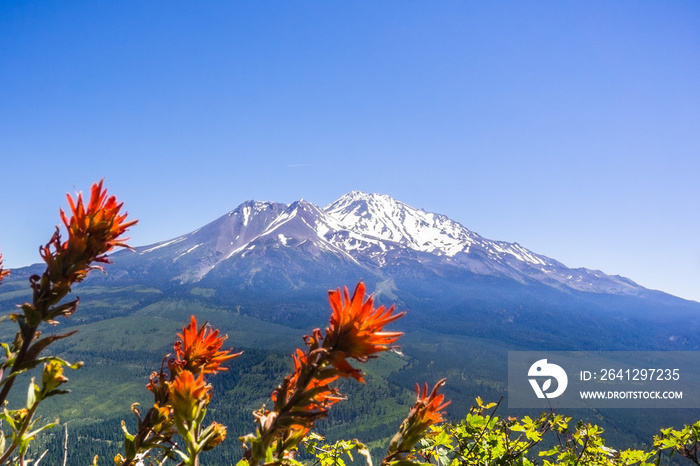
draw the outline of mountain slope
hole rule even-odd
[[[552,259],[532,252],[516,243],[488,240],[443,215],[418,210],[385,195],[370,194],[354,191],[337,200],[325,208],[325,212],[336,219],[347,229],[365,237],[367,243],[345,242],[337,236],[336,241],[346,249],[374,260],[380,266],[386,265],[387,251],[406,248],[440,257],[442,263],[469,270],[475,273],[508,277],[523,283],[531,279],[552,286],[561,286],[584,291],[627,294],[638,294],[643,289],[629,280],[586,269],[571,269]],[[377,245],[382,252],[372,248],[372,244]]]
[[[323,209],[303,200],[287,205],[279,203],[248,201],[222,217],[196,231],[167,241],[136,249],[138,257],[127,257],[129,253],[116,255],[119,262],[138,275],[159,275],[183,283],[198,282],[218,267],[230,269],[237,261],[244,261],[254,268],[256,261],[250,261],[250,256],[260,258],[272,251],[293,250],[303,256],[301,260],[322,268],[324,263],[337,262],[365,270],[364,274],[383,276],[386,268],[400,264],[410,267],[425,268],[440,275],[460,270],[479,275],[510,279],[522,284],[535,282],[561,289],[640,296],[648,291],[627,279],[588,269],[571,269],[557,261],[530,251],[518,244],[486,239],[445,216],[413,208],[386,195],[370,194],[354,191],[343,196]]]

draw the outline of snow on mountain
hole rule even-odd
[[[364,236],[365,244],[358,240],[342,243],[346,250],[361,253],[368,243],[382,244],[383,252],[402,247],[443,257],[445,263],[469,269],[476,273],[504,275],[521,282],[530,279],[556,286],[562,286],[585,291],[637,294],[640,287],[629,280],[586,269],[570,269],[555,260],[532,252],[518,244],[488,240],[443,215],[428,212],[409,206],[386,195],[374,194],[352,191],[325,207],[324,211],[336,219],[347,230],[355,232],[355,237]],[[374,253],[373,259],[380,265],[386,264],[381,254]]]
[[[477,236],[460,225],[441,215],[427,212],[413,208],[386,195],[368,194],[357,191],[353,191],[343,196],[328,206],[324,210],[328,215],[336,219],[346,229],[356,232],[372,239],[392,242],[419,251],[440,255],[453,256],[457,253],[467,250],[475,241]]]
[[[289,205],[271,202],[247,201],[229,213],[209,224],[189,234],[164,242],[136,249],[137,254],[149,260],[168,262],[180,269],[176,279],[185,282],[200,280],[217,266],[228,261],[243,257],[257,248],[262,249],[269,247],[302,247],[312,255],[317,256],[323,251],[342,256],[351,261],[356,261],[350,254],[324,238],[323,232],[335,231],[342,227],[332,218],[328,216],[316,206],[304,200],[300,200]]]
[[[537,255],[515,243],[507,243],[488,240],[443,215],[413,208],[386,195],[368,194],[353,190],[326,207],[323,211],[336,219],[344,228],[365,236],[368,241],[376,240],[392,243],[418,251],[453,258],[459,254],[467,254],[478,251],[490,259],[500,263],[516,261],[539,267],[548,265],[547,257]],[[351,251],[354,245],[348,244],[346,248]]]
[[[586,269],[571,269],[552,259],[532,252],[516,243],[488,240],[443,215],[414,208],[385,195],[352,191],[322,209],[304,199],[289,205],[271,202],[247,201],[226,215],[194,232],[169,241],[137,249],[139,254],[175,264],[179,267],[177,278],[182,281],[198,281],[221,264],[242,258],[249,254],[260,254],[269,248],[296,248],[314,260],[323,261],[325,253],[371,270],[381,270],[390,265],[412,263],[435,270],[446,267],[464,269],[479,274],[507,277],[522,283],[534,280],[554,287],[606,293],[637,294],[643,289],[629,280]]]

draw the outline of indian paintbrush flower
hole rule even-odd
[[[264,413],[268,420],[276,420],[282,424],[286,424],[294,430],[301,433],[302,438],[310,429],[314,421],[327,415],[328,410],[332,404],[344,399],[337,391],[328,385],[338,378],[337,374],[331,373],[321,374],[315,373],[314,365],[310,363],[308,355],[298,348],[293,358],[295,368],[294,373],[286,377],[281,385],[271,395],[277,413],[281,413],[279,419],[272,413]]]
[[[207,385],[204,380],[204,373],[200,373],[198,379],[188,370],[181,370],[169,385],[169,400],[176,417],[187,421],[191,421],[196,418],[197,413],[200,407],[208,403],[211,395],[211,386]]]
[[[430,426],[444,421],[443,411],[452,401],[443,402],[444,398],[444,394],[438,394],[438,389],[445,384],[446,379],[442,379],[435,384],[429,395],[428,392],[428,384],[424,383],[422,394],[418,384],[416,384],[416,402],[409,413],[409,417],[414,418],[414,423],[417,429],[426,430]]]
[[[342,376],[355,378],[362,383],[363,379],[359,371],[351,366],[346,359],[351,358],[364,362],[369,358],[376,357],[376,353],[388,350],[391,346],[403,333],[399,332],[387,332],[383,331],[384,326],[402,317],[406,312],[394,313],[394,305],[387,309],[382,306],[374,308],[372,295],[364,301],[365,289],[364,283],[359,282],[351,299],[346,286],[341,294],[340,289],[329,291],[329,300],[333,312],[322,345],[330,354],[329,361],[339,372]],[[314,340],[312,336],[307,338]]]
[[[196,319],[192,314],[189,324],[185,326],[178,336],[181,341],[174,342],[175,358],[171,358],[168,362],[169,376],[165,371],[165,362],[159,372],[152,372],[146,388],[154,394],[154,404],[162,411],[166,405],[170,405],[175,409],[176,403],[182,409],[188,397],[203,395],[202,389],[204,382],[203,375],[228,369],[222,363],[239,356],[243,353],[231,353],[232,349],[220,350],[226,337],[220,336],[218,330],[211,331],[206,323],[198,329]],[[180,408],[180,414],[185,413]]]
[[[184,327],[182,333],[177,335],[182,340],[175,342],[174,347],[176,358],[168,362],[171,372],[177,372],[181,370],[188,370],[196,374],[201,373],[214,373],[228,369],[222,366],[223,363],[238,356],[243,353],[231,353],[232,349],[219,351],[227,336],[220,337],[218,330],[211,331],[205,322],[198,330],[196,318],[192,314],[190,323]]]
[[[188,458],[183,464],[191,465],[198,464],[197,456],[203,451],[213,448],[225,439],[227,428],[217,423],[213,423],[203,431],[202,421],[206,414],[206,409],[210,401],[212,387],[205,381],[205,374],[211,374],[228,369],[221,364],[242,354],[220,349],[227,336],[221,336],[218,330],[212,330],[207,323],[198,328],[196,318],[192,315],[190,321],[178,335],[179,340],[174,343],[175,358],[165,355],[159,372],[152,372],[146,387],[154,396],[154,403],[143,418],[138,409],[131,408],[138,419],[138,432],[134,435],[129,434],[125,428],[126,443],[134,447],[125,448],[127,457],[121,457],[121,464],[133,466],[144,458],[150,457],[151,448],[158,446],[170,454],[176,453]],[[171,438],[178,433],[183,436],[184,446],[177,446]]]
[[[203,447],[203,451],[208,451],[212,449],[218,445],[225,440],[227,432],[226,426],[224,426],[217,422],[213,422],[206,430],[203,434],[205,441]]]
[[[346,287],[341,295],[340,289],[328,292],[332,313],[325,335],[318,328],[303,338],[308,348],[306,352],[299,349],[292,355],[294,363],[294,373],[288,375],[272,394],[274,407],[272,411],[262,408],[254,413],[259,427],[257,436],[244,436],[244,442],[250,441],[252,449],[247,450],[246,457],[254,463],[263,459],[262,454],[268,448],[276,444],[275,449],[281,455],[295,447],[318,419],[327,416],[330,406],[345,398],[329,385],[340,377],[351,377],[363,383],[362,373],[348,362],[349,358],[364,362],[381,352],[391,349],[393,343],[401,336],[402,332],[384,332],[384,326],[402,317],[404,313],[394,314],[394,306],[388,309],[381,306],[375,309],[372,296],[365,300],[365,286],[361,281],[357,286],[351,300]]]
[[[424,385],[422,394],[419,386],[416,384],[416,401],[400,428],[398,433],[392,438],[389,448],[389,453],[383,464],[387,464],[394,460],[403,453],[410,451],[413,446],[422,438],[427,430],[431,425],[439,423],[444,420],[442,411],[450,404],[450,401],[443,403],[444,398],[444,394],[438,394],[438,389],[445,384],[445,378],[436,383],[429,395],[428,392],[428,384]]]
[[[69,316],[76,310],[79,300],[76,299],[68,303],[57,305],[71,290],[72,285],[83,280],[91,270],[103,268],[92,263],[109,263],[106,253],[117,247],[129,248],[122,236],[128,228],[136,224],[136,220],[126,222],[127,213],[120,213],[123,204],[118,202],[115,196],[108,197],[102,181],[92,185],[90,198],[86,206],[83,201],[82,193],[77,194],[77,201],[67,194],[71,215],[69,219],[61,208],[60,216],[68,232],[68,240],[64,242],[58,227],[48,243],[40,249],[40,255],[48,267],[42,276],[34,275],[29,279],[34,293],[34,301],[21,306],[30,328],[38,326],[40,320],[55,324],[54,318],[60,315]]]
[[[42,393],[45,395],[51,392],[57,388],[62,384],[68,381],[68,378],[63,375],[63,365],[61,362],[53,360],[45,364],[42,374]]]
[[[68,234],[68,240],[63,242],[58,228],[47,245],[40,249],[41,256],[47,264],[48,277],[53,283],[70,288],[70,284],[82,281],[90,270],[102,267],[92,265],[93,262],[110,263],[106,255],[115,247],[131,248],[125,242],[128,238],[121,238],[128,228],[136,224],[138,220],[126,221],[127,213],[120,213],[123,203],[119,203],[115,196],[107,196],[107,190],[103,188],[103,180],[92,185],[89,202],[84,203],[82,193],[78,193],[76,201],[68,194],[67,198],[70,206],[70,219],[61,208],[60,215]]]
[[[127,213],[120,213],[122,206],[114,196],[108,197],[102,181],[92,185],[90,200],[85,204],[81,193],[75,201],[69,194],[70,218],[60,209],[60,217],[67,231],[68,241],[62,241],[59,226],[47,244],[40,248],[40,254],[46,264],[46,269],[42,275],[32,275],[29,280],[33,292],[31,302],[26,302],[18,306],[23,313],[13,313],[8,316],[19,325],[13,345],[5,345],[6,360],[0,368],[0,375],[9,369],[0,389],[0,405],[5,404],[18,374],[45,362],[40,387],[32,379],[27,395],[27,409],[16,411],[20,417],[16,419],[5,417],[14,431],[10,443],[2,439],[0,451],[0,464],[4,464],[16,451],[20,462],[24,464],[29,441],[37,433],[54,425],[50,423],[36,430],[30,430],[37,421],[32,419],[40,402],[46,398],[69,392],[59,387],[69,380],[63,374],[63,366],[78,368],[82,363],[70,364],[53,356],[41,357],[41,353],[53,342],[69,337],[75,331],[40,337],[39,327],[43,322],[54,324],[57,316],[69,316],[77,309],[79,299],[62,303],[63,298],[70,292],[73,284],[82,281],[92,269],[101,268],[92,263],[109,263],[106,254],[115,247],[128,247],[122,235],[138,221],[126,221]],[[9,272],[2,269],[2,257],[0,254],[0,282]]]

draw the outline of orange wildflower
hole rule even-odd
[[[282,386],[272,393],[272,399],[277,407],[282,408],[293,400],[294,404],[292,408],[293,411],[303,411],[325,415],[331,405],[343,399],[336,390],[327,386],[338,378],[337,374],[329,374],[325,377],[318,373],[311,375],[312,369],[309,365],[307,354],[298,349],[293,356],[295,369],[294,373],[286,378]]]
[[[262,431],[269,442],[277,438],[282,440],[285,445],[296,445],[309,431],[316,420],[327,416],[330,406],[343,399],[336,389],[329,387],[330,383],[338,379],[338,374],[332,370],[318,371],[318,358],[323,353],[317,351],[310,354],[305,353],[298,349],[293,355],[294,367],[294,373],[286,377],[280,386],[275,389],[271,396],[274,403],[274,411],[269,411],[264,408],[254,413]]]
[[[192,314],[190,323],[184,327],[182,333],[177,335],[181,340],[174,343],[176,358],[170,365],[171,372],[177,372],[182,369],[191,371],[195,374],[201,373],[213,373],[226,370],[221,364],[242,354],[241,352],[231,354],[231,350],[219,351],[227,336],[220,337],[218,329],[211,332],[206,322],[198,330],[196,318]]]
[[[436,424],[444,421],[442,409],[443,411],[452,401],[443,402],[444,398],[444,394],[437,394],[438,388],[445,384],[445,379],[442,379],[435,385],[428,396],[428,384],[425,382],[422,393],[418,384],[416,384],[416,402],[409,413],[409,417],[415,416],[415,424],[425,431],[430,425]]]
[[[218,445],[225,440],[227,434],[227,430],[226,426],[224,426],[217,422],[213,422],[207,429],[208,435],[205,442],[203,446],[203,451],[208,451],[212,449]]]
[[[128,213],[119,214],[123,204],[118,202],[115,196],[107,197],[107,191],[102,189],[104,179],[98,183],[94,183],[91,189],[91,196],[86,208],[83,204],[82,193],[78,194],[76,204],[71,196],[67,195],[72,215],[69,221],[61,208],[60,215],[69,234],[69,243],[85,241],[87,251],[98,260],[105,261],[100,256],[118,246],[129,248],[124,242],[129,238],[119,238],[128,228],[136,224],[137,220],[124,222]]]
[[[276,451],[280,453],[293,449],[310,430],[315,421],[326,416],[331,406],[345,398],[329,385],[340,377],[353,377],[362,383],[363,379],[358,369],[351,366],[347,359],[353,358],[363,363],[380,352],[388,350],[403,332],[384,332],[384,326],[402,317],[405,313],[394,314],[394,305],[387,310],[382,306],[375,309],[371,295],[365,302],[365,286],[361,281],[357,286],[351,300],[347,287],[341,295],[340,289],[328,292],[332,313],[329,325],[324,335],[318,328],[304,338],[307,348],[306,353],[298,348],[293,356],[294,372],[286,377],[272,394],[274,405],[273,411],[262,408],[254,413],[259,426],[257,435],[245,437],[255,448],[247,449],[245,456],[251,465],[267,459],[259,454],[277,442]]]
[[[103,189],[103,180],[92,185],[90,198],[86,206],[83,201],[82,193],[78,193],[76,202],[69,194],[67,198],[72,212],[69,219],[61,208],[60,215],[68,233],[68,240],[62,243],[58,229],[48,244],[40,249],[41,256],[47,264],[51,281],[55,283],[62,282],[74,283],[82,281],[91,269],[101,267],[91,266],[92,262],[110,263],[105,254],[115,247],[130,247],[124,242],[129,238],[121,238],[127,229],[136,224],[137,220],[126,222],[127,213],[119,214],[124,203],[119,203],[115,196],[107,197],[107,191]]]
[[[406,312],[394,313],[395,305],[385,310],[384,306],[374,309],[373,304],[373,299],[371,295],[364,301],[365,289],[364,283],[359,282],[351,300],[346,286],[341,296],[340,289],[329,291],[329,300],[333,312],[326,333],[322,346],[330,353],[329,362],[346,377],[350,376],[362,382],[363,380],[358,370],[353,368],[345,359],[350,357],[363,362],[369,358],[376,357],[376,353],[388,350],[391,346],[403,333],[399,332],[387,332],[383,331],[384,326],[402,317]],[[306,337],[313,343],[318,336]]]
[[[430,426],[437,423],[444,421],[442,410],[450,404],[450,401],[443,403],[444,398],[444,394],[438,394],[438,389],[445,384],[445,378],[436,383],[436,384],[428,396],[428,383],[424,385],[422,394],[418,383],[416,386],[416,402],[412,407],[407,418],[403,422],[398,432],[390,442],[389,450],[389,454],[382,464],[386,464],[397,455],[410,451],[413,446],[421,440]]]
[[[176,417],[184,420],[191,421],[195,418],[200,405],[208,403],[210,396],[210,391],[211,387],[205,384],[204,378],[204,374],[200,373],[198,379],[188,370],[182,370],[169,385],[169,398],[170,404]]]

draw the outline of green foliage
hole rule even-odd
[[[332,444],[322,443],[326,438],[312,432],[303,441],[303,445],[306,453],[316,458],[310,466],[346,466],[345,457],[353,463],[354,459],[352,453],[353,450],[363,457],[369,466],[372,466],[372,459],[368,447],[357,439],[349,440],[339,440]]]
[[[477,397],[477,404],[471,408],[464,420],[432,427],[430,432],[411,453],[425,462],[442,466],[473,465],[506,465],[581,466],[587,465],[614,466],[625,466],[629,465],[650,466],[662,458],[657,450],[648,451],[629,449],[620,452],[607,446],[603,437],[603,430],[598,426],[580,421],[571,427],[571,418],[552,412],[542,414],[536,418],[525,416],[519,419],[514,417],[500,418],[495,415],[498,403],[485,404]],[[684,442],[689,442],[693,438],[679,435],[678,442],[667,448],[676,448]],[[672,430],[662,430],[670,435]],[[652,463],[651,459],[656,457],[657,461]]]
[[[677,430],[670,428],[661,429],[661,435],[654,437],[654,446],[662,450],[671,450],[671,455],[678,454],[693,461],[696,464],[700,464],[698,460],[698,452],[700,445],[700,420],[694,424],[684,426],[681,430]]]

